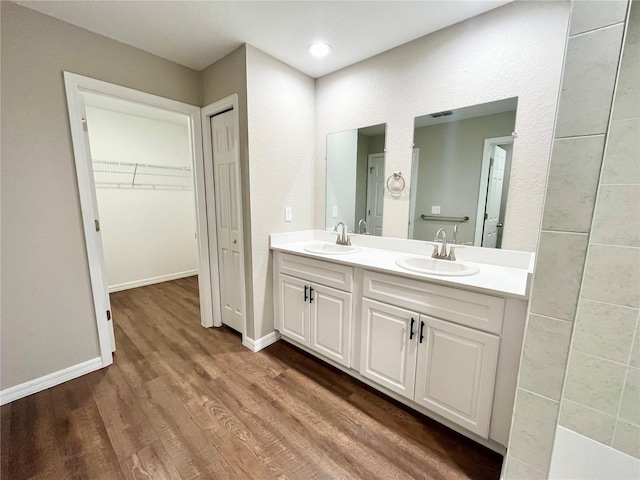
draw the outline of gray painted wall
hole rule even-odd
[[[473,242],[474,238],[484,142],[487,138],[510,136],[514,130],[516,111],[439,124],[415,129],[414,138],[414,146],[419,149],[419,165],[414,225],[414,239],[432,241],[438,229],[444,228],[451,234],[453,226],[452,222],[424,221],[419,218],[421,214],[431,215],[431,206],[441,206],[441,216],[459,217],[468,216],[470,220],[459,225],[458,243]],[[503,197],[503,205],[507,203]]]
[[[1,2],[1,96],[2,110],[1,129],[2,277],[1,294],[2,298],[0,346],[2,351],[0,388],[4,389],[77,364],[99,356],[97,333],[91,293],[62,71],[68,71],[196,105],[200,104],[200,80],[197,72],[150,54],[8,2]]]

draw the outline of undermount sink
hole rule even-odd
[[[323,242],[317,242],[304,246],[304,250],[311,253],[321,254],[328,255],[337,255],[357,253],[361,250],[359,247]]]
[[[401,257],[396,260],[396,264],[400,267],[410,271],[432,275],[449,276],[466,276],[473,275],[479,272],[478,266],[474,264],[465,262],[435,259],[430,257],[414,255],[410,256]]]

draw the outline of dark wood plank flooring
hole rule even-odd
[[[1,480],[36,479],[333,479],[341,478],[382,479],[407,478],[452,479],[463,478],[498,479],[502,457],[429,419],[406,408],[343,373],[281,341],[256,354],[243,347],[239,336],[228,328],[206,329],[200,327],[196,277],[111,294],[118,350],[112,366],[1,407]]]

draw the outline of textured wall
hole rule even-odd
[[[244,227],[243,231],[244,253],[246,313],[248,319],[253,317],[252,259],[251,240],[251,218],[250,203],[249,162],[247,115],[247,47],[243,45],[200,72],[202,95],[202,107],[210,104],[234,94],[238,94],[239,123],[240,159],[242,194],[242,206]],[[253,339],[253,322],[249,322],[246,334]],[[211,159],[205,159],[206,166],[213,168]]]
[[[200,104],[200,84],[197,72],[155,56],[8,2],[1,2],[1,92],[2,114],[1,137],[2,269],[1,388],[5,389],[83,362],[98,356],[97,332],[85,247],[62,71],[65,70],[196,105]]]
[[[254,340],[273,331],[273,311],[272,268],[268,234],[308,229],[313,227],[314,144],[315,112],[314,80],[255,48],[247,45],[248,136],[250,157],[249,176],[251,195],[251,238],[253,274]],[[287,223],[284,218],[284,206],[292,206],[292,221]]]
[[[639,117],[638,111],[626,111],[608,127],[626,12],[626,2],[574,2],[555,132],[530,309],[526,332],[506,467],[506,479],[524,479],[547,478],[560,406],[560,424],[608,445],[617,438],[629,451],[633,433],[639,430],[628,421],[638,422],[637,371],[628,367],[631,344],[637,325],[640,285],[640,248],[638,233],[638,158],[637,135],[613,142],[615,135],[624,135],[631,119]],[[630,83],[632,78],[638,81],[636,55],[636,71],[619,84],[619,91],[636,95]],[[609,138],[602,185],[598,188],[605,142]],[[616,425],[617,413],[626,407],[628,413],[635,408],[635,417],[622,416]],[[631,183],[636,185],[608,186],[610,182]],[[621,404],[625,376],[627,397]],[[620,101],[626,108],[633,99],[627,98]],[[628,49],[637,55],[637,44]],[[636,173],[619,175],[621,169]],[[571,354],[568,349],[573,335]],[[615,437],[613,428],[620,428]]]
[[[569,2],[515,2],[469,20],[434,33],[329,75],[317,79],[315,226],[324,228],[325,190],[325,142],[327,133],[352,129],[374,124],[387,123],[386,154],[386,176],[400,170],[409,184],[411,168],[413,125],[414,117],[434,112],[518,96],[516,127],[518,135],[514,148],[512,172],[503,247],[534,252],[537,242],[566,34],[569,9]],[[385,197],[383,235],[406,238],[410,196],[407,188],[400,198]]]

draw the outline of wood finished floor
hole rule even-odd
[[[112,366],[1,407],[1,480],[42,479],[339,479],[346,478],[375,479],[414,478],[445,479],[469,478],[498,479],[502,457],[425,417],[406,408],[282,341],[256,354],[242,347],[239,335],[226,328],[206,329],[200,327],[196,277],[184,279],[112,294],[117,350]]]

